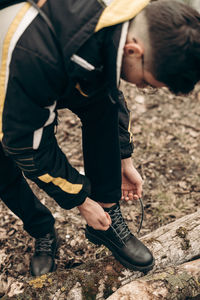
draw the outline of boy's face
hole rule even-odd
[[[165,86],[165,84],[161,82],[156,80],[156,79],[152,74],[152,73],[145,68],[145,55],[144,57],[145,50],[143,44],[138,41],[134,40],[130,42],[127,42],[124,48],[124,52],[122,66],[122,70],[121,77],[125,80],[131,83],[136,84],[136,86],[142,88],[142,87],[151,86],[155,88],[159,88]]]

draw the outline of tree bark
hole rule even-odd
[[[157,300],[164,299],[175,300],[196,299],[200,299],[200,259],[187,263],[186,263],[177,267],[171,267],[161,272],[156,272],[151,275],[144,276],[140,279],[131,282],[118,289],[115,293],[110,296],[107,300],[147,300]]]
[[[197,257],[200,257],[200,209],[193,214],[187,215],[179,219],[172,223],[166,225],[145,236],[142,240],[146,245],[150,247],[156,259],[156,264],[154,270],[164,268],[168,266],[178,265],[191,260]]]

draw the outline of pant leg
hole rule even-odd
[[[118,105],[111,102],[109,98],[105,97],[106,98],[74,111],[80,118],[82,122],[82,128],[83,150],[85,173],[90,180],[91,184],[91,198],[96,201],[107,203],[115,203],[119,201],[121,197],[121,164],[118,125]]]
[[[42,236],[47,233],[51,230],[55,222],[53,217],[50,211],[39,201],[30,188],[19,169],[12,160],[12,159],[6,156],[0,142],[0,197],[10,210],[18,216],[22,221],[24,225],[24,229],[32,236],[36,238]]]

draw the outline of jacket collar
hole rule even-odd
[[[122,63],[122,61],[124,49],[125,44],[128,31],[129,22],[127,20],[122,26],[121,34],[119,44],[117,53],[116,68],[116,81],[117,86],[118,86],[120,82],[120,78]]]
[[[106,6],[107,2],[109,4],[103,11],[99,19],[95,29],[96,32],[103,28],[115,25],[129,20],[136,16],[145,7],[149,4],[150,0],[109,0],[104,1]]]

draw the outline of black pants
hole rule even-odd
[[[16,214],[23,222],[24,228],[30,235],[34,237],[38,237],[48,233],[51,228],[54,224],[54,219],[50,212],[37,198],[33,193],[18,167],[15,164],[11,158],[6,156],[4,152],[1,143],[0,145],[0,197],[10,210]]]
[[[118,127],[118,106],[107,99],[95,102],[80,108],[75,107],[69,105],[69,108],[79,116],[82,122],[82,135],[85,173],[91,182],[91,198],[96,201],[107,203],[113,203],[118,202],[121,197],[121,166]],[[16,214],[23,222],[25,230],[32,236],[36,238],[49,232],[54,224],[54,219],[49,210],[43,205],[40,202],[33,193],[18,167],[15,164],[12,159],[6,156],[0,143],[0,197],[10,210]]]

